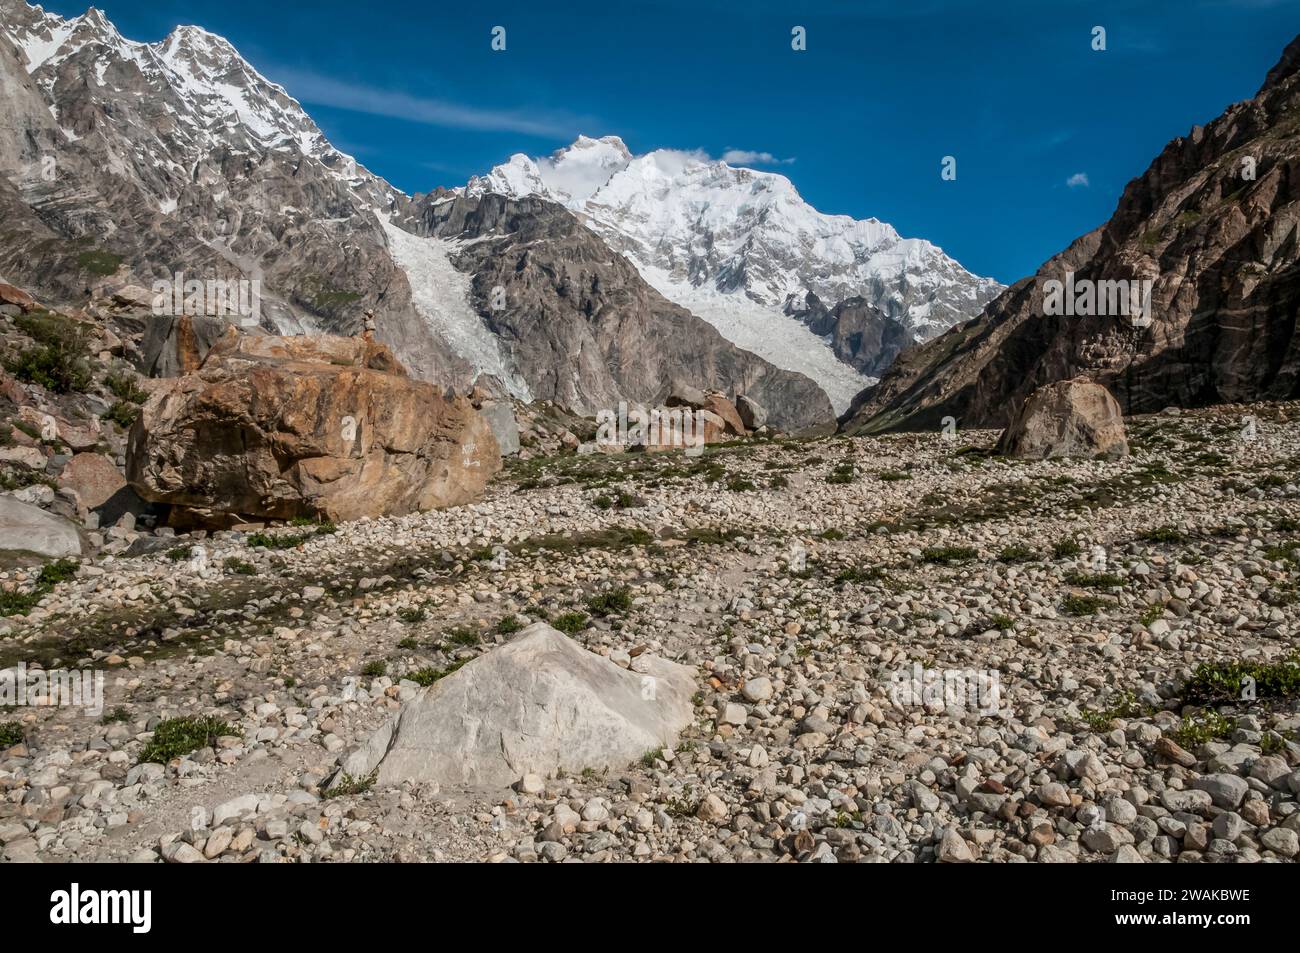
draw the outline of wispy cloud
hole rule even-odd
[[[275,70],[275,79],[289,94],[302,102],[428,125],[484,131],[512,132],[547,137],[563,137],[573,135],[591,121],[563,114],[487,109],[341,80],[309,71],[289,68]]]
[[[1086,172],[1077,172],[1070,176],[1066,181],[1066,185],[1070,188],[1086,188],[1090,186],[1090,181]]]
[[[787,165],[795,162],[795,158],[779,158],[768,152],[728,148],[721,156],[722,161],[732,165]]]

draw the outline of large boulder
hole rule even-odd
[[[587,650],[545,623],[537,622],[520,632],[513,640],[472,661],[419,693],[395,719],[342,760],[339,776],[366,777],[377,769],[380,785],[394,785],[406,781],[433,781],[448,787],[503,788],[529,773],[546,776],[589,769],[622,769],[649,751],[675,744],[681,730],[693,721],[694,670],[643,654],[636,659],[637,672],[626,670]]]
[[[744,427],[751,431],[755,431],[765,426],[768,416],[766,409],[755,400],[747,395],[741,394],[736,396],[735,406]]]
[[[475,500],[502,462],[490,425],[465,398],[447,396],[429,383],[412,380],[385,346],[363,338],[239,336],[218,339],[197,372],[165,383],[152,393],[131,430],[126,477],[145,500],[180,507],[266,518],[321,516],[336,520],[403,514]]]
[[[49,439],[55,437],[67,445],[76,453],[96,448],[102,439],[101,426],[95,418],[87,418],[80,425],[72,423],[60,416],[26,405],[19,409],[19,419],[41,432],[42,437]]]
[[[1017,458],[1040,459],[1066,457],[1125,457],[1129,451],[1120,405],[1107,389],[1084,376],[1046,385],[1033,392],[1002,435],[998,448],[999,453]]]
[[[723,440],[726,436],[745,436],[747,431],[736,406],[722,394],[710,391],[706,396],[704,411],[713,414],[718,420],[707,420],[706,439],[710,443]],[[715,427],[717,433],[712,432]]]
[[[668,407],[689,407],[695,409],[704,409],[707,405],[707,397],[704,391],[689,384],[679,381],[674,381],[671,385],[669,394],[664,401],[664,405]]]
[[[112,525],[128,512],[138,516],[147,508],[111,460],[102,454],[86,452],[76,454],[64,467],[58,478],[59,486],[75,493],[75,499],[81,510],[81,517],[92,511],[98,514],[100,527]]]
[[[86,535],[73,523],[38,507],[24,503],[9,495],[0,495],[0,565],[6,566],[67,557],[82,557],[90,551]]]
[[[36,303],[32,297],[24,291],[0,280],[0,304],[13,306],[22,311],[34,310]]]

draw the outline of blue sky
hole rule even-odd
[[[156,41],[180,23],[194,23],[227,37],[259,70],[299,98],[333,142],[408,193],[457,184],[515,153],[545,154],[582,134],[620,134],[635,153],[661,147],[768,153],[781,164],[755,165],[788,175],[806,199],[822,211],[888,220],[904,235],[931,239],[975,272],[1010,283],[1110,216],[1125,184],[1144,170],[1169,139],[1215,117],[1230,103],[1252,96],[1288,41],[1300,32],[1300,0],[915,0],[808,2],[682,0],[552,3],[317,0],[307,5],[244,0],[102,0],[101,7],[129,39]],[[793,52],[789,38],[795,24],[807,28],[807,51]],[[84,13],[83,5],[52,0],[44,6],[63,15]],[[1099,24],[1107,30],[1107,51],[1091,50],[1091,30]],[[506,52],[491,51],[491,29],[506,27]],[[956,157],[957,180],[940,179],[941,160]]]

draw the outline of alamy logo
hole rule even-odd
[[[1066,271],[1064,281],[1050,279],[1042,283],[1042,314],[1049,316],[1130,316],[1134,327],[1145,328],[1152,323],[1151,311],[1154,282],[1150,279],[1108,280],[1076,279],[1073,271]]]
[[[721,418],[709,411],[678,407],[645,410],[639,407],[629,408],[626,402],[620,402],[617,411],[607,409],[599,411],[596,416],[597,426],[596,444],[603,448],[624,448],[634,446],[661,448],[683,447],[688,455],[695,456],[703,453],[706,440],[706,427],[710,422],[720,429],[722,424]]]
[[[994,715],[1000,707],[1000,673],[996,670],[952,669],[933,669],[914,662],[910,669],[902,668],[891,673],[889,695],[891,702],[898,708],[923,707],[933,711],[943,711],[960,715],[969,711],[984,716]]]
[[[29,669],[24,661],[15,666],[0,671],[0,707],[81,707],[89,716],[98,717],[103,711],[104,689],[104,674],[102,670]]]
[[[240,326],[255,327],[260,321],[262,291],[260,279],[187,279],[183,272],[177,272],[172,278],[155,281],[152,288],[154,295],[152,310],[155,316],[177,316],[181,315],[238,318]]]
[[[78,883],[73,882],[69,890],[59,890],[51,894],[50,922],[57,925],[100,924],[126,924],[132,926],[133,933],[140,934],[151,932],[151,890],[81,890]]]

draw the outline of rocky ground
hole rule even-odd
[[[0,711],[0,851],[5,860],[270,861],[471,860],[568,861],[1287,861],[1300,854],[1300,663],[1296,655],[1300,621],[1300,404],[1276,404],[1130,418],[1131,457],[1117,461],[1018,462],[990,456],[995,431],[717,445],[698,458],[675,453],[564,456],[515,462],[475,505],[401,518],[179,536],[114,527],[117,549],[58,582],[21,568],[0,575],[9,596],[46,594],[0,622],[0,663],[106,670],[105,712],[31,706]],[[365,778],[325,792],[339,759],[417,691],[541,617],[622,666],[648,651],[697,669],[696,721],[673,750],[650,751],[620,772],[537,779],[500,791],[440,791],[427,784],[381,789]],[[996,696],[908,698],[897,686],[919,666],[996,678]]]

